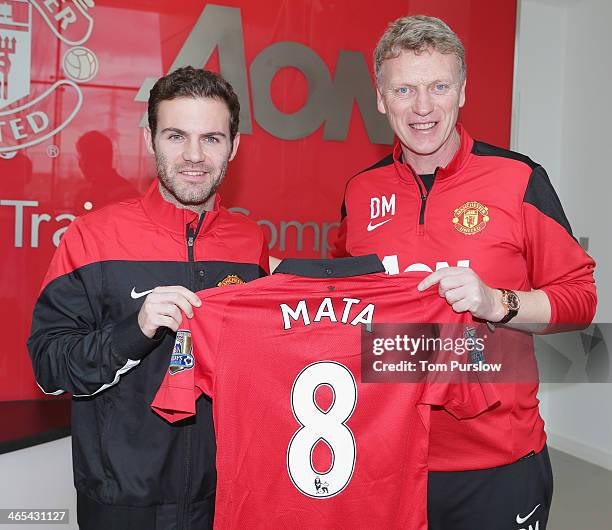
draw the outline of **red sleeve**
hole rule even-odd
[[[155,412],[170,422],[175,422],[194,415],[196,411],[196,401],[203,392],[214,399],[216,364],[223,317],[223,304],[215,300],[207,300],[201,296],[203,306],[194,309],[194,318],[188,319],[183,313],[183,319],[175,340],[168,370],[160,387],[151,405]]]
[[[543,168],[539,166],[533,170],[523,203],[523,216],[526,257],[532,288],[544,290],[551,304],[551,330],[556,325],[562,324],[580,328],[588,325],[594,317],[597,301],[596,289],[593,276],[595,262],[580,246],[573,237],[569,223],[564,213],[560,202]]]
[[[330,249],[330,254],[332,258],[350,257],[350,255],[346,249],[347,237],[347,219],[348,218],[344,217],[341,222],[340,226],[337,233],[337,236]]]
[[[434,352],[430,357],[430,362],[447,367],[448,371],[431,371],[427,373],[425,387],[422,395],[419,404],[442,407],[458,419],[470,418],[478,415],[497,405],[500,401],[498,393],[495,388],[494,383],[485,383],[481,381],[477,372],[459,370],[458,365],[471,365],[470,355],[466,342],[468,338],[474,343],[478,338],[484,346],[486,342],[487,333],[485,325],[469,322],[464,315],[455,315],[455,320],[459,317],[465,321],[454,323],[438,325],[440,343],[445,347]]]
[[[269,249],[268,242],[262,230],[261,233],[261,251],[259,263],[260,267],[264,270],[266,274],[270,275],[269,253]]]
[[[492,383],[479,383],[476,377],[473,382],[454,382],[434,383],[428,382],[424,392],[419,403],[432,406],[441,406],[453,416],[458,419],[472,418],[496,406],[500,401],[499,396]]]
[[[59,277],[75,271],[80,268],[100,261],[100,255],[97,244],[96,238],[87,229],[81,218],[77,218],[68,227],[63,235],[51,261],[41,287],[41,293],[47,285]]]

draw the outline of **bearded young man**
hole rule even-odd
[[[181,324],[181,310],[190,318],[200,301],[194,292],[207,288],[245,282],[267,274],[268,265],[267,246],[259,226],[242,215],[231,213],[221,206],[216,191],[239,147],[239,102],[231,86],[216,73],[185,67],[159,79],[151,91],[148,108],[149,127],[144,131],[147,148],[155,155],[158,176],[144,197],[111,205],[75,220],[64,235],[52,261],[34,311],[32,329],[28,344],[36,379],[46,394],[72,393],[72,434],[74,479],[77,492],[78,522],[81,529],[172,529],[212,527],[215,495],[215,446],[210,399],[198,399],[196,419],[171,425],[152,412],[150,405],[169,365],[171,353],[180,370],[192,370],[194,362],[190,351],[173,351],[175,333]]]
[[[381,38],[374,53],[379,111],[385,114],[397,138],[392,154],[352,178],[346,186],[339,237],[332,252],[334,256],[377,254],[390,274],[412,271],[434,271],[421,282],[419,290],[436,288],[456,312],[470,312],[473,318],[533,332],[546,331],[556,326],[586,327],[595,314],[596,292],[593,277],[594,263],[575,240],[559,200],[543,168],[523,155],[473,140],[457,120],[466,96],[466,68],[463,45],[455,33],[439,18],[414,16],[394,20]],[[552,496],[552,475],[543,423],[538,411],[538,379],[525,382],[509,374],[497,387],[501,405],[472,419],[458,420],[443,410],[431,411],[428,501],[429,530],[451,530],[545,528]],[[505,355],[504,362],[534,367],[533,344],[527,341],[527,348],[488,353]]]

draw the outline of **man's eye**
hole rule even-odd
[[[449,89],[449,85],[447,84],[439,83],[434,85],[434,90],[437,92],[445,92]]]
[[[408,87],[402,86],[404,87],[399,87],[395,89],[396,93],[399,95],[404,95],[408,94],[409,90]]]
[[[208,136],[203,138],[203,141],[206,143],[216,144],[219,143],[219,139],[213,136]]]
[[[176,134],[170,134],[168,138],[173,141],[177,141],[182,139],[183,138],[182,135]]]

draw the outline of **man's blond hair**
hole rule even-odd
[[[380,77],[384,61],[399,56],[402,51],[411,51],[418,54],[426,50],[432,49],[444,54],[454,54],[457,58],[460,71],[460,81],[462,85],[466,78],[465,49],[460,39],[445,22],[438,18],[422,15],[416,15],[397,19],[390,23],[387,29],[378,42],[374,52],[374,62],[376,81],[380,85]]]

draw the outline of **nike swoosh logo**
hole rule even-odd
[[[367,231],[369,232],[391,221],[393,219],[388,219],[386,220],[376,224],[372,224],[372,222],[369,223],[367,227]]]
[[[147,295],[154,291],[153,290],[153,289],[148,290],[140,293],[136,292],[135,288],[133,288],[131,292],[131,298],[133,299],[137,299]]]
[[[526,517],[522,518],[519,513],[518,515],[517,513],[516,519],[516,523],[518,524],[522,524],[530,518],[540,506],[540,504],[538,504]]]

